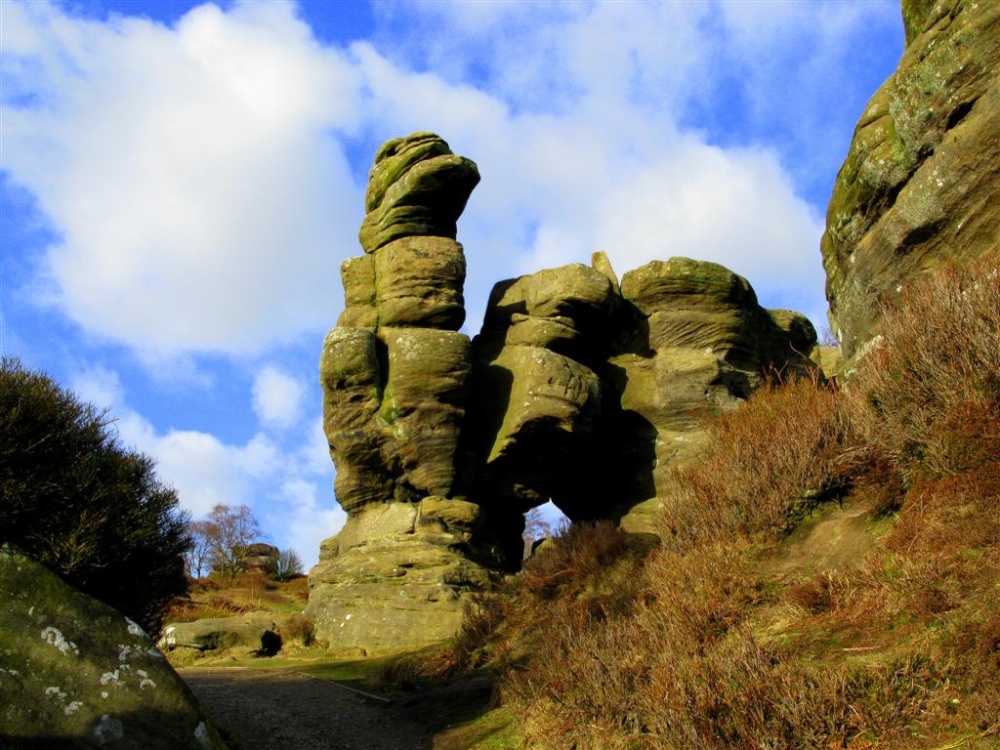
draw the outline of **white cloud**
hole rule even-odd
[[[252,387],[253,409],[259,420],[266,426],[282,430],[286,430],[298,424],[303,414],[303,397],[305,393],[305,386],[301,381],[272,365],[267,365],[257,373]]]
[[[158,477],[177,491],[181,507],[198,517],[206,514],[217,504],[254,506],[252,477],[259,465],[254,457],[261,452],[261,444],[254,441],[243,447],[228,445],[209,433],[189,430],[171,430],[161,435],[150,422],[136,412],[126,410],[117,423],[119,434],[124,444],[133,446],[154,459]]]
[[[283,538],[278,546],[295,548],[307,570],[317,561],[321,542],[339,532],[346,520],[346,514],[339,506],[329,507],[329,503],[319,501],[318,497],[325,497],[329,492],[329,488],[302,478],[296,478],[283,483],[278,498],[280,502],[273,507],[271,513],[271,526],[282,528]]]
[[[280,546],[294,548],[307,566],[316,563],[320,541],[338,532],[346,517],[332,497],[333,467],[328,458],[322,466],[314,460],[303,460],[313,451],[314,431],[310,425],[304,447],[279,446],[260,433],[243,445],[228,444],[207,432],[187,430],[170,430],[161,435],[145,417],[125,408],[116,426],[124,445],[132,446],[155,459],[157,477],[177,490],[180,506],[196,517],[204,516],[218,503],[234,506],[247,504],[261,523],[263,533]]]
[[[70,18],[46,3],[3,4],[14,30],[5,35],[5,76],[16,90],[34,91],[34,97],[4,108],[4,169],[34,193],[63,239],[49,251],[48,264],[53,293],[67,313],[90,330],[142,350],[171,353],[195,350],[248,351],[320,326],[336,314],[329,301],[336,293],[336,263],[329,258],[329,248],[352,243],[357,219],[340,217],[335,207],[360,205],[360,196],[333,132],[351,131],[357,121],[356,73],[343,55],[320,46],[286,3],[244,3],[225,13],[210,4],[191,10],[173,30],[144,20],[117,18],[105,24]]]
[[[735,82],[749,123],[782,107],[780,131],[794,141],[798,117],[814,132],[829,99],[808,93],[823,69],[841,67],[855,49],[844,42],[873,20],[884,22],[886,3],[843,4],[735,3],[487,3],[399,5],[380,9],[389,29],[408,34],[387,44],[360,41],[345,49],[320,45],[289,4],[243,2],[224,12],[212,4],[194,8],[172,28],[121,16],[104,23],[75,19],[46,3],[6,4],[5,72],[14,95],[5,107],[5,169],[32,191],[63,237],[47,257],[53,295],[66,312],[89,331],[129,344],[146,358],[202,351],[249,352],[325,327],[337,317],[339,259],[355,254],[362,193],[344,157],[348,139],[383,139],[419,129],[435,130],[480,165],[483,179],[459,228],[469,256],[470,330],[475,330],[490,286],[505,276],[568,260],[586,261],[591,251],[604,246],[625,272],[633,261],[684,253],[735,264],[755,285],[813,289],[807,307],[822,305],[816,213],[797,195],[792,177],[772,146],[712,147],[706,133],[684,132],[692,108],[705,107]]]
[[[69,384],[70,389],[83,401],[90,404],[99,409],[108,409],[113,410],[124,405],[125,401],[125,392],[119,374],[115,371],[102,366],[92,366],[77,373]]]

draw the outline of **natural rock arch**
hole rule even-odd
[[[311,572],[309,614],[333,650],[374,652],[416,647],[449,638],[461,623],[463,598],[521,564],[524,512],[551,499],[572,521],[611,519],[634,531],[649,531],[646,514],[669,477],[669,466],[694,458],[699,448],[699,417],[736,406],[760,384],[763,371],[810,367],[817,336],[808,320],[796,313],[763,309],[748,281],[717,264],[681,258],[653,262],[617,278],[604,253],[595,253],[591,266],[572,264],[501,282],[493,288],[480,334],[472,340],[458,331],[463,322],[464,249],[456,240],[456,222],[480,176],[473,161],[454,155],[438,135],[417,133],[387,142],[378,152],[371,173],[360,239],[366,254],[342,264],[346,309],[325,340],[320,369],[324,393],[324,426],[337,472],[335,495],[349,516],[342,532],[322,544],[320,561]]]

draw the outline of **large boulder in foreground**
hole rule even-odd
[[[206,750],[226,747],[200,710],[195,698],[140,627],[115,610],[74,589],[45,568],[10,546],[0,547],[0,746],[7,748],[32,747]]]
[[[897,70],[873,96],[859,122],[846,160],[840,171],[828,209],[822,245],[832,329],[840,340],[845,356],[852,357],[870,338],[881,307],[914,277],[950,259],[975,258],[1000,246],[1000,3],[977,0],[903,0],[903,14],[906,27],[906,48]]]

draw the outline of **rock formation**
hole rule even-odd
[[[1000,247],[1000,3],[969,0],[902,0],[907,45],[898,68],[871,99],[856,128],[849,154],[839,173],[828,210],[822,249],[826,271],[831,327],[840,340],[845,356],[851,357],[869,338],[881,306],[914,276],[951,258],[974,257]]]
[[[468,433],[477,443],[478,468],[474,496],[492,518],[503,508],[518,515],[550,499],[572,520],[619,519],[643,501],[652,499],[668,480],[670,467],[695,456],[699,447],[698,420],[711,412],[735,407],[757,387],[768,370],[815,366],[807,357],[816,345],[816,333],[808,320],[794,312],[763,310],[747,280],[716,264],[680,258],[652,262],[623,276],[620,286],[603,253],[597,253],[590,268],[578,264],[547,270],[497,285],[490,300],[482,333],[472,343],[475,352],[473,414]],[[626,522],[627,529],[649,529],[634,516]]]
[[[140,627],[111,608],[70,587],[50,571],[9,546],[0,547],[0,743],[5,747],[89,747],[210,750],[226,748],[203,714],[194,697]]]
[[[371,173],[360,243],[367,254],[342,264],[346,309],[326,339],[321,359],[325,430],[337,471],[335,495],[349,516],[342,532],[322,545],[320,562],[311,572],[309,614],[320,638],[336,650],[373,652],[418,647],[451,636],[460,622],[465,594],[485,587],[497,571],[516,570],[521,561],[524,512],[551,499],[573,520],[614,519],[633,531],[649,531],[647,515],[672,466],[697,454],[700,417],[736,406],[757,387],[766,371],[808,366],[817,338],[809,321],[794,312],[763,310],[747,280],[715,264],[679,258],[647,264],[618,280],[604,253],[596,253],[590,267],[578,263],[498,283],[491,294],[481,333],[472,342],[457,330],[463,323],[464,254],[455,237],[455,223],[479,177],[474,163],[453,154],[438,136],[421,132],[383,145]]]
[[[379,150],[371,173],[360,239],[366,255],[346,261],[341,268],[347,307],[325,342],[320,366],[324,395],[324,426],[337,471],[335,492],[349,517],[340,535],[323,543],[319,564],[310,573],[311,594],[307,614],[314,620],[319,638],[331,641],[338,650],[365,652],[424,645],[453,635],[461,620],[463,593],[487,586],[490,574],[467,554],[480,509],[463,496],[468,474],[460,450],[460,436],[469,397],[471,369],[470,340],[458,331],[464,320],[465,261],[462,246],[455,240],[457,219],[479,179],[475,163],[453,154],[443,140],[427,132],[389,141]]]
[[[204,654],[210,652],[226,652],[233,657],[272,656],[281,649],[282,641],[277,624],[269,614],[251,613],[237,616],[199,619],[191,622],[171,623],[165,627],[157,645],[165,653],[180,651],[184,656]],[[175,663],[187,661],[178,658]]]

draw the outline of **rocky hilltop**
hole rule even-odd
[[[822,250],[826,272],[831,328],[841,342],[844,355],[851,358],[869,338],[880,311],[910,279],[950,258],[974,258],[1000,246],[1000,3],[977,0],[902,0],[907,45],[897,70],[872,97],[856,128],[849,154],[838,176],[828,210]]]
[[[456,240],[456,222],[479,179],[477,167],[432,133],[419,133],[389,141],[378,151],[370,175],[360,239],[365,254],[342,264],[346,308],[324,343],[320,371],[324,394],[324,426],[337,472],[335,495],[349,516],[342,532],[322,544],[320,562],[311,570],[309,615],[334,650],[371,653],[417,647],[450,637],[461,622],[463,598],[488,585],[493,576],[520,566],[524,512],[551,499],[572,521],[611,519],[634,531],[650,531],[646,516],[674,466],[695,456],[700,445],[699,417],[740,404],[761,382],[765,371],[810,367],[817,336],[808,320],[795,312],[763,309],[747,280],[716,264],[680,258],[652,262],[618,279],[604,253],[595,253],[591,266],[573,264],[497,283],[491,295],[481,332],[473,341],[458,330],[464,322],[465,251]]]

